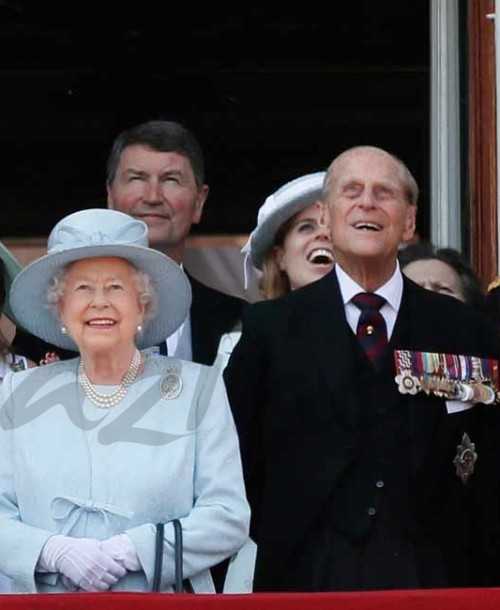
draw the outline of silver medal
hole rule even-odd
[[[415,395],[420,388],[420,383],[417,377],[413,376],[409,370],[405,370],[395,377],[395,379],[400,393],[405,394]]]

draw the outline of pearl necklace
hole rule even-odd
[[[136,349],[129,368],[124,375],[117,390],[109,394],[98,392],[88,378],[85,372],[82,359],[79,363],[77,378],[85,393],[91,402],[99,408],[108,409],[117,405],[124,397],[130,388],[137,376],[141,361],[141,353]]]

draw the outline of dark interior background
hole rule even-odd
[[[405,160],[422,188],[418,231],[424,237],[428,236],[429,142],[429,0],[366,0],[328,4],[301,3],[298,8],[237,3],[223,8],[212,3],[108,2],[65,3],[16,0],[0,0],[0,140],[4,151],[0,184],[0,237],[44,236],[63,215],[88,206],[105,207],[104,168],[110,144],[119,131],[133,124],[155,118],[177,119],[196,133],[204,149],[211,193],[198,234],[247,233],[253,228],[258,208],[269,194],[285,182],[301,174],[324,169],[334,156],[349,146],[366,143],[385,147]]]

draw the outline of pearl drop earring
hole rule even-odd
[[[138,334],[142,333],[143,328],[141,324],[138,324],[137,329]]]
[[[62,334],[66,335],[67,333],[67,329],[65,325],[61,325],[61,329],[60,329]]]

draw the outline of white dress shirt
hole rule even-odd
[[[403,280],[399,262],[396,261],[396,268],[392,276],[385,284],[374,292],[383,297],[386,301],[380,311],[386,322],[388,339],[390,340],[394,328],[402,297],[403,287]],[[367,291],[360,286],[349,276],[345,272],[337,262],[335,268],[345,309],[347,321],[355,334],[361,312],[359,308],[352,303],[352,299],[356,294]]]

